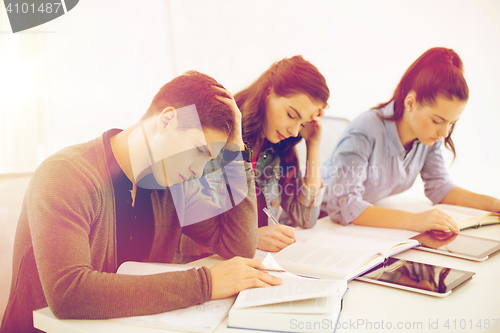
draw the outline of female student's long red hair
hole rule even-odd
[[[295,94],[305,94],[315,101],[319,101],[326,105],[330,92],[325,79],[315,66],[305,60],[300,56],[289,57],[275,63],[267,70],[251,85],[234,96],[237,104],[242,113],[243,138],[250,143],[255,151],[261,152],[272,145],[266,138],[263,131],[264,127],[266,107],[266,98],[271,87],[276,95],[282,97],[289,97]],[[280,156],[283,170],[289,170],[283,166],[293,166],[286,176],[290,181],[298,176],[298,160],[295,145],[303,138],[299,137],[290,137],[275,144]]]
[[[469,96],[469,89],[463,74],[463,65],[459,56],[451,49],[440,47],[436,47],[428,50],[419,57],[407,70],[396,88],[392,97],[388,102],[380,104],[374,109],[382,109],[394,100],[394,115],[387,117],[379,116],[384,119],[394,121],[402,118],[404,113],[404,100],[409,92],[414,91],[416,94],[416,100],[419,104],[434,105],[437,96],[445,97],[450,100],[457,99],[461,101],[467,101]],[[456,157],[455,147],[451,137],[454,127],[454,123],[448,135],[445,139],[445,146],[453,152],[454,158]]]

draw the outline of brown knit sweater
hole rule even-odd
[[[13,263],[13,276],[9,300],[0,331],[5,332],[22,332],[37,331],[33,328],[32,311],[48,306],[59,319],[100,319],[153,314],[201,303],[211,299],[211,275],[207,268],[145,276],[116,275],[115,205],[114,192],[106,161],[102,135],[97,139],[61,150],[44,161],[35,172],[26,193],[16,233]],[[167,263],[172,262],[182,232],[225,258],[236,256],[253,257],[257,243],[257,220],[254,181],[250,165],[246,163],[244,168],[225,168],[226,173],[233,172],[232,177],[247,178],[242,194],[245,198],[236,207],[218,216],[182,228],[179,222],[180,208],[194,207],[201,212],[213,208],[214,203],[200,192],[197,186],[191,182],[183,183],[180,188],[186,201],[180,204],[176,199],[177,215],[170,190],[153,190],[152,197],[155,225],[155,234],[149,261]],[[239,189],[232,187],[233,193]]]

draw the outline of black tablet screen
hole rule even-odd
[[[394,285],[398,285],[437,293],[444,294],[471,278],[475,273],[445,267],[393,258],[389,258],[384,264],[379,265],[361,276],[362,278],[380,281]]]

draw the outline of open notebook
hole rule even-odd
[[[477,228],[484,226],[496,224],[500,224],[500,214],[471,208],[453,205],[441,204],[434,205],[419,203],[412,205],[405,205],[403,209],[415,213],[422,212],[437,208],[450,216],[457,224],[460,230],[464,230],[470,228]]]
[[[383,262],[386,258],[421,244],[417,241],[403,237],[380,236],[380,232],[374,236],[359,228],[342,227],[332,231],[312,235],[305,243],[297,242],[285,248],[273,256],[277,263],[286,269],[295,274],[320,278],[331,278],[351,280],[375,266]]]
[[[240,292],[233,307],[229,312],[228,327],[281,332],[305,332],[310,333],[333,332],[335,328],[342,306],[342,298],[348,285],[345,280],[328,280],[314,279],[297,276],[288,272],[274,273],[269,273],[283,279],[283,285],[273,287],[248,289]],[[282,269],[269,254],[262,263],[268,268]]]

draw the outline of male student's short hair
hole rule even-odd
[[[191,119],[195,114],[187,111],[184,115],[182,111],[178,112],[179,128],[183,130],[196,127],[201,123],[202,128],[208,128],[226,133],[231,137],[233,133],[234,125],[234,116],[232,110],[225,104],[214,97],[217,95],[225,96],[226,95],[215,87],[223,88],[223,86],[210,76],[194,71],[189,71],[175,78],[163,86],[154,97],[150,106],[144,115],[141,120],[144,120],[159,114],[167,107],[172,107],[178,110],[183,107],[194,104],[198,114],[199,124],[196,119]]]

